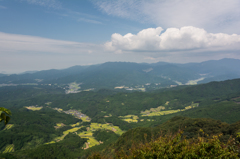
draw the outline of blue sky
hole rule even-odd
[[[178,63],[199,62],[212,59],[233,58],[240,59],[240,0],[197,0],[193,1],[187,0],[79,0],[0,0],[0,73],[18,73],[31,70],[61,69],[75,65],[88,65],[101,63],[111,61],[146,62],[151,63],[161,61]]]

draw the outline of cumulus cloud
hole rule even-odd
[[[60,54],[82,54],[90,52],[88,51],[90,50],[94,51],[99,50],[100,45],[88,43],[83,43],[68,41],[57,40],[33,36],[21,35],[15,34],[11,34],[0,32],[0,48],[1,52],[30,52],[34,53],[39,52],[51,53]]]
[[[158,52],[171,52],[192,50],[199,51],[219,51],[236,50],[240,50],[240,35],[234,34],[231,35],[222,33],[207,33],[204,29],[198,28],[191,26],[186,26],[179,29],[177,28],[169,28],[164,31],[161,27],[144,29],[135,35],[130,33],[123,35],[117,34],[119,33],[112,34],[111,41],[106,43],[105,42],[105,46],[106,50],[119,52],[126,51],[134,51],[153,52],[157,51]]]
[[[138,21],[144,23],[149,23],[166,28],[172,27],[195,26],[195,27],[204,28],[209,31],[214,32],[236,33],[240,33],[239,29],[240,27],[240,0],[193,0],[195,1],[187,0],[116,0],[112,1],[106,0],[95,0],[94,3],[101,11],[109,15],[125,18]]]

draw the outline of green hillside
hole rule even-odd
[[[0,101],[1,106],[8,108],[13,112],[8,126],[0,125],[0,140],[2,141],[0,145],[1,157],[10,156],[18,158],[37,158],[43,153],[51,158],[58,156],[57,158],[76,158],[80,156],[86,157],[94,152],[98,152],[102,151],[109,155],[113,155],[112,150],[117,151],[121,148],[127,149],[134,143],[144,142],[144,134],[148,134],[146,142],[161,135],[169,132],[174,133],[181,129],[184,131],[183,135],[187,138],[196,138],[201,128],[207,134],[211,135],[215,134],[222,133],[221,141],[225,142],[230,136],[236,137],[240,129],[239,125],[240,115],[240,79],[235,79],[219,82],[213,82],[206,84],[191,86],[185,86],[159,90],[148,92],[135,92],[129,93],[102,89],[98,91],[86,91],[70,94],[66,94],[51,87],[42,87],[39,92],[32,86],[25,86],[17,87],[24,89],[26,94],[12,87],[6,87],[0,88],[0,92],[4,95],[8,93],[14,94],[15,98],[2,98]]]

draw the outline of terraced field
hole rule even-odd
[[[14,145],[12,143],[11,145],[7,145],[4,151],[3,152],[3,153],[7,153],[14,152]]]
[[[113,131],[115,133],[119,135],[120,135],[124,132],[117,126],[114,126],[110,124],[105,124],[95,123],[91,123],[90,128],[89,126],[87,131],[84,131],[78,134],[81,138],[88,138],[87,143],[85,143],[84,149],[86,149],[92,147],[96,145],[98,145],[102,142],[96,140],[93,136],[93,132],[100,129],[105,130]]]
[[[87,138],[87,141],[83,147],[84,150],[94,146],[97,145],[99,145],[101,143],[99,142],[93,137],[81,137],[83,138]]]
[[[117,134],[120,135],[124,133],[125,132],[121,130],[118,126],[114,126],[114,125],[108,123],[106,124],[95,123],[91,123],[89,131],[90,130],[91,131],[95,131],[99,129],[109,130],[112,131]]]
[[[185,109],[169,110],[164,111],[165,109],[165,107],[164,106],[160,106],[156,108],[151,108],[150,110],[146,110],[141,112],[142,116],[158,116],[170,114],[176,113],[181,111],[185,111],[189,109],[191,109],[198,106],[198,103],[192,103],[192,105],[185,107]]]
[[[74,127],[74,128],[64,131],[63,134],[66,135],[69,133],[72,133],[77,131],[83,127]]]
[[[117,126],[112,126],[114,125],[107,123],[109,124],[92,123],[91,123],[90,127],[87,128],[87,131],[83,131],[79,133],[76,132],[84,126],[77,127],[82,123],[77,122],[79,123],[69,125],[71,126],[74,127],[63,132],[63,135],[59,137],[53,138],[55,139],[50,142],[44,144],[50,144],[58,142],[64,139],[65,136],[69,133],[75,133],[81,137],[82,138],[87,138],[87,142],[83,148],[86,149],[100,144],[100,142],[96,140],[93,136],[93,132],[100,129],[105,130],[113,131],[115,133],[119,135],[122,135],[120,134],[125,133]],[[59,126],[57,127],[62,126],[62,123],[58,123],[55,125]],[[56,126],[55,127],[56,129]]]
[[[55,127],[54,125],[55,129],[56,129],[60,128],[66,125],[62,123],[57,123]]]
[[[10,129],[15,125],[13,124],[7,124],[5,128],[2,130],[6,130]]]
[[[119,118],[123,118],[121,119],[129,123],[135,122],[136,124],[138,121],[139,117],[135,115],[128,115],[124,116],[119,116]]]
[[[33,111],[37,111],[42,109],[44,107],[32,106],[26,106],[25,108]]]

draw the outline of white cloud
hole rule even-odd
[[[70,41],[65,41],[25,35],[11,34],[0,32],[0,72],[15,73],[23,72],[27,70],[36,70],[51,69],[53,68],[58,69],[65,68],[76,65],[85,65],[89,63],[99,63],[114,60],[113,54],[103,52],[104,49],[102,45],[95,44],[89,43],[82,43]]]
[[[15,34],[11,34],[0,32],[0,72],[4,71],[8,73],[18,73],[26,71],[34,70],[59,69],[65,68],[76,65],[86,65],[90,63],[95,64],[103,63],[109,61],[119,61],[144,62],[142,55],[135,56],[135,54],[115,54],[111,52],[105,52],[103,45],[94,44],[90,43],[82,43],[69,41],[65,41],[32,36],[20,35]]]
[[[0,9],[7,9],[7,7],[3,6],[0,5]]]
[[[117,33],[113,34],[110,42],[105,43],[106,50],[113,51],[121,52],[126,51],[132,51],[155,52],[176,52],[183,51],[187,52],[188,50],[200,52],[201,51],[219,51],[240,50],[240,35],[234,34],[230,35],[228,34],[218,33],[214,34],[212,33],[208,33],[203,29],[190,26],[186,26],[179,29],[177,28],[168,28],[164,33],[162,27],[155,28],[151,28],[145,29],[136,34],[136,35],[129,33],[123,36]]]
[[[75,11],[71,11],[73,10],[67,8],[63,6],[62,5],[58,0],[19,0],[26,2],[30,4],[37,5],[49,8],[53,8],[56,10],[52,11],[45,11],[48,13],[52,13],[62,17],[67,17],[72,19],[78,22],[83,22],[95,24],[101,24],[103,23],[98,20],[99,19],[98,17],[93,15],[79,12]],[[1,5],[0,7],[1,9]]]
[[[83,21],[89,23],[98,24],[102,24],[102,22],[95,20],[83,18],[79,18],[78,21]]]
[[[129,19],[134,20],[145,23],[150,23],[165,28],[174,27],[193,26],[206,29],[211,32],[223,32],[232,34],[233,33],[240,33],[239,29],[240,27],[240,0],[193,0],[195,1],[189,0],[116,0],[112,1],[106,0],[99,0],[93,1],[100,10],[110,15]]]
[[[22,0],[20,1],[25,1],[29,3],[30,4],[38,5],[51,8],[56,8],[57,9],[61,8],[61,3],[59,1],[55,0]]]
[[[34,53],[39,52],[51,53],[60,54],[81,54],[88,53],[89,49],[94,50],[99,50],[100,45],[93,44],[89,43],[83,43],[68,41],[57,40],[44,38],[40,37],[30,36],[25,35],[11,34],[0,32],[0,48],[1,52],[30,52]]]

